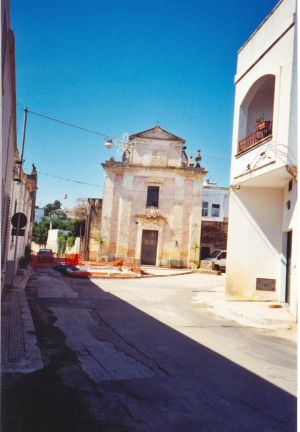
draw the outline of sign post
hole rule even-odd
[[[19,236],[24,236],[25,234],[25,229],[22,229],[26,226],[27,222],[27,218],[25,214],[20,212],[18,212],[13,215],[11,219],[11,223],[13,227],[11,233],[12,236],[16,236],[16,241],[14,253],[14,268],[13,268],[11,285],[13,288],[14,280],[16,263],[16,259],[18,244],[18,240]]]

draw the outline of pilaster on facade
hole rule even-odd
[[[121,163],[112,159],[102,164],[105,171],[105,179],[103,201],[103,212],[101,226],[101,233],[106,239],[105,251],[108,259],[121,258],[131,259],[140,264],[147,265],[187,267],[191,264],[193,243],[200,241],[201,200],[203,178],[207,172],[197,163],[189,163],[185,151],[185,140],[157,127],[129,136],[129,144],[123,155]]]

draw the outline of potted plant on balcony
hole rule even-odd
[[[262,114],[262,115],[256,118],[256,130],[260,130],[264,129],[266,125],[265,124],[264,114]]]

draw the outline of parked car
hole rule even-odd
[[[50,249],[40,249],[38,253],[37,254],[37,260],[38,262],[49,263],[53,263],[54,261],[54,254],[52,250]]]
[[[210,257],[205,258],[204,261],[211,261],[213,264],[214,269],[226,271],[226,261],[227,251],[225,250],[215,250],[210,256]]]

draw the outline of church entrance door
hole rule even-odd
[[[143,230],[142,237],[141,258],[141,264],[144,265],[156,265],[157,250],[158,238],[158,231],[154,230]]]

